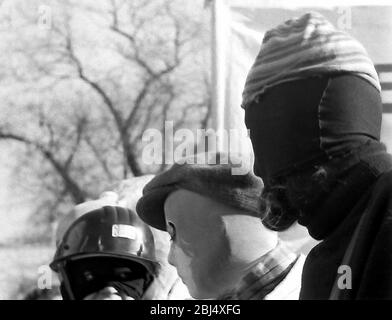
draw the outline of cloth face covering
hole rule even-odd
[[[66,273],[75,299],[80,300],[90,294],[98,291],[106,287],[113,287],[118,291],[137,300],[141,299],[144,292],[153,279],[153,276],[141,265],[135,262],[124,261],[123,259],[109,258],[105,258],[99,259],[89,258],[68,262],[66,268]],[[62,283],[61,292],[65,300],[69,299],[69,294]]]
[[[269,89],[246,108],[245,122],[249,130],[255,155],[255,173],[263,179],[266,185],[270,179],[286,175],[311,166],[320,164],[330,159],[347,155],[354,149],[371,140],[380,141],[380,135],[382,112],[381,96],[376,88],[361,78],[350,74],[322,77],[316,77],[284,83]]]

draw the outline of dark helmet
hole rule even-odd
[[[150,228],[146,224],[142,222],[134,212],[126,208],[114,206],[105,206],[85,214],[73,222],[64,235],[58,247],[53,260],[50,266],[54,271],[61,273],[64,281],[70,285],[72,274],[71,269],[76,270],[86,268],[91,268],[95,274],[107,275],[115,269],[122,265],[131,268],[132,272],[140,272],[141,268],[153,276],[157,274],[159,265],[155,256],[155,249],[154,238]]]

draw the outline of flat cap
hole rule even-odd
[[[164,204],[169,194],[178,189],[185,189],[213,199],[226,205],[234,207],[253,216],[262,216],[261,207],[261,195],[263,188],[263,183],[260,177],[255,176],[252,170],[252,165],[247,157],[242,157],[236,154],[217,153],[209,154],[205,153],[186,158],[182,161],[176,163],[166,171],[158,175],[147,184],[143,190],[143,195],[137,203],[136,210],[141,219],[152,227],[162,230],[166,230],[166,224],[164,210]],[[241,168],[241,170],[234,170]]]

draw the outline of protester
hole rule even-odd
[[[166,233],[150,228],[141,221],[133,211],[137,200],[141,195],[143,186],[154,176],[143,176],[122,181],[112,191],[103,193],[99,199],[85,202],[75,207],[70,214],[63,218],[58,227],[57,242],[58,249],[54,261],[51,266],[62,275],[62,292],[65,298],[101,300],[121,299],[126,300],[181,299],[190,298],[186,288],[179,278],[175,269],[166,261],[169,248],[169,239]]]
[[[122,207],[110,206],[105,206],[88,213],[76,220],[69,228],[63,237],[51,266],[54,271],[59,272],[61,281],[61,292],[64,299],[78,300],[85,299],[107,299],[140,300],[157,273],[159,265],[155,257],[154,239],[150,229],[143,224],[132,211]]]
[[[244,174],[236,175],[232,171],[239,163],[239,159],[233,155],[220,153],[209,155],[204,154],[184,159],[180,164],[176,163],[167,171],[155,177],[143,190],[143,196],[137,204],[137,212],[144,221],[155,228],[167,231],[170,235],[172,240],[168,261],[175,266],[193,298],[200,299],[298,299],[302,266],[305,258],[290,251],[278,242],[277,233],[267,229],[262,225],[260,217],[261,195],[263,187],[262,181],[252,173],[250,164],[245,164],[249,169]],[[239,165],[244,167],[244,162]]]
[[[263,195],[267,203],[265,225],[274,230],[284,230],[296,221],[307,227],[311,236],[322,242],[313,249],[308,256],[304,268],[301,293],[301,299],[392,299],[392,293],[392,226],[390,222],[392,215],[392,160],[380,140],[382,109],[379,80],[373,64],[362,45],[345,32],[336,29],[322,16],[316,13],[308,13],[298,18],[292,19],[266,32],[258,55],[248,75],[243,94],[243,106],[245,110],[245,121],[249,131],[255,155],[254,172],[263,179],[265,186]]]

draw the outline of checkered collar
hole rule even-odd
[[[234,290],[221,296],[218,300],[262,300],[286,277],[297,260],[299,256],[288,249],[281,242],[276,247],[258,259],[255,263],[241,280]]]

